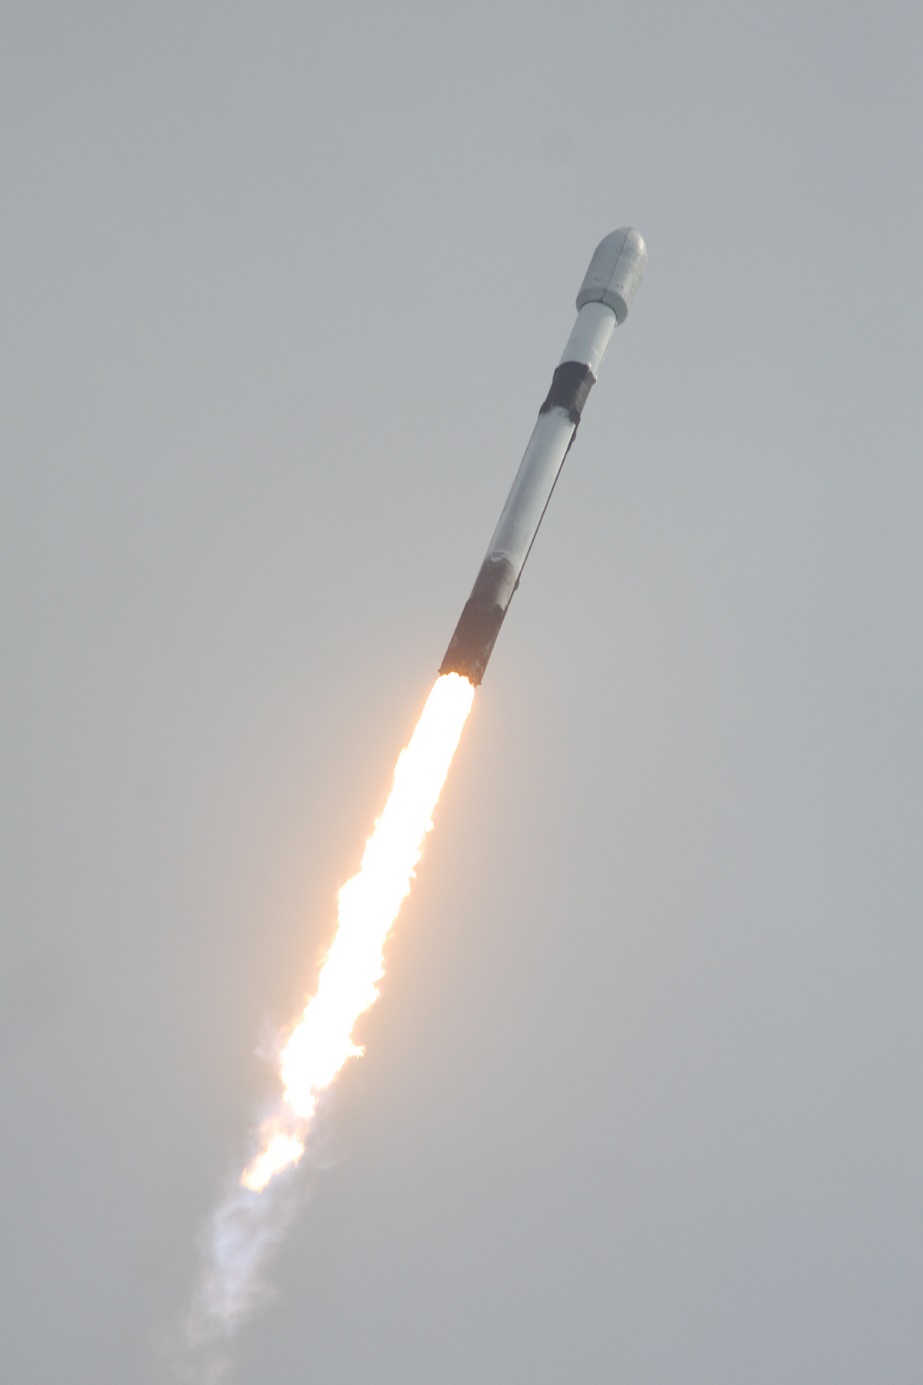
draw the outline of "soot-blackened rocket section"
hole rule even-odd
[[[625,320],[648,258],[642,236],[631,227],[612,232],[597,246],[577,299],[578,316],[552,382],[489,547],[439,670],[440,675],[456,671],[477,686],[481,681],[502,624],[562,466],[577,431],[583,409],[614,328]]]

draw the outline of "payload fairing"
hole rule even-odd
[[[615,326],[624,321],[643,273],[647,256],[643,238],[631,227],[612,232],[597,247],[575,303],[579,312],[490,544],[439,671],[462,674],[475,686],[481,682],[490,655],[581,417],[581,413]]]

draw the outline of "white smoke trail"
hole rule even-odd
[[[247,1316],[269,1295],[266,1273],[271,1257],[284,1236],[304,1194],[300,1198],[290,1176],[259,1194],[243,1186],[237,1177],[229,1178],[223,1199],[213,1211],[202,1230],[200,1275],[192,1304],[182,1329],[181,1339],[173,1353],[175,1375],[189,1385],[213,1385],[225,1376],[230,1366],[229,1343]]]
[[[265,1290],[260,1277],[270,1255],[286,1231],[294,1209],[293,1200],[282,1187],[275,1187],[265,1196],[252,1192],[235,1180],[228,1188],[225,1198],[214,1211],[208,1223],[202,1277],[190,1321],[190,1340],[193,1345],[203,1345],[218,1337],[231,1335]]]
[[[447,674],[436,681],[408,745],[399,755],[391,792],[366,846],[359,872],[340,889],[337,929],[319,974],[316,991],[282,1049],[279,1066],[284,1090],[276,1110],[260,1124],[258,1151],[209,1219],[205,1232],[201,1276],[184,1334],[184,1380],[209,1385],[220,1377],[226,1355],[224,1348],[263,1292],[266,1263],[284,1233],[295,1207],[293,1172],[304,1154],[320,1099],[348,1060],[363,1053],[354,1036],[355,1024],[377,999],[385,944],[410,887],[436,805],[472,703],[475,687],[459,674]]]

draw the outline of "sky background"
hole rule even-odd
[[[270,1273],[274,1295],[239,1335],[229,1381],[384,1385],[613,1380],[628,1385],[917,1385],[923,1375],[921,653],[923,258],[923,12],[912,0],[537,4],[53,3],[7,0],[0,23],[2,726],[0,1378],[18,1385],[172,1385],[162,1350],[193,1292],[199,1232],[275,1078],[254,1048],[300,1011],[331,933],[337,888],[352,872],[476,572],[569,329],[591,250],[615,226],[638,225],[650,259],[631,317],[617,332],[465,734],[415,886],[392,941],[382,999],[362,1027],[369,1054],[346,1071],[324,1119],[327,1160]]]

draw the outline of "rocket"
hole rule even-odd
[[[479,685],[575,433],[614,328],[625,320],[644,270],[647,254],[642,236],[633,228],[623,228],[605,236],[594,253],[576,301],[578,315],[550,387],[488,549],[438,673],[459,673],[475,685]]]

